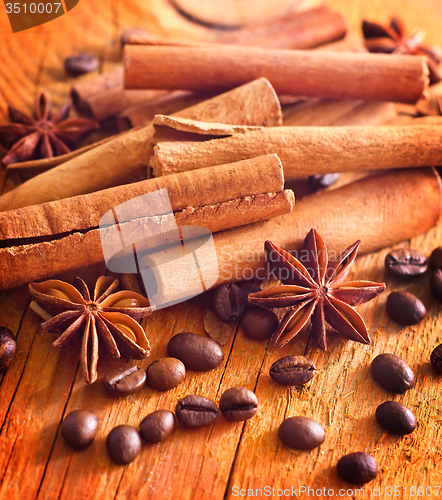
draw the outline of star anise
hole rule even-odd
[[[4,165],[40,158],[50,158],[70,152],[77,142],[84,138],[100,126],[97,122],[82,118],[75,118],[67,119],[71,106],[70,101],[61,107],[58,112],[52,116],[50,102],[44,93],[40,93],[36,98],[32,114],[28,115],[12,107],[8,107],[11,124],[0,126],[0,143],[9,150],[3,160]]]
[[[289,308],[272,338],[273,345],[280,347],[284,345],[297,335],[311,317],[311,334],[322,349],[327,351],[326,336],[326,323],[342,334],[355,341],[367,344],[371,341],[364,321],[352,306],[368,302],[385,290],[385,284],[368,281],[351,281],[343,283],[351,265],[354,261],[361,242],[358,241],[343,251],[337,259],[329,261],[327,249],[324,240],[313,227],[304,240],[303,257],[302,262],[268,240],[265,244],[266,255],[272,269],[283,284],[249,295],[249,302],[265,308]]]
[[[53,343],[54,348],[63,349],[68,347],[78,340],[82,339],[81,362],[87,381],[91,383],[97,379],[97,367],[100,341],[112,357],[118,358],[122,355],[135,359],[141,359],[150,355],[150,345],[143,328],[137,321],[151,313],[148,300],[140,294],[127,290],[118,291],[119,281],[103,275],[96,282],[92,300],[87,286],[83,280],[77,277],[74,282],[75,286],[59,280],[50,280],[40,283],[30,283],[29,290],[36,302],[31,304],[32,309],[46,320],[41,326],[48,331],[62,334]]]
[[[392,17],[389,26],[383,26],[377,23],[367,21],[363,21],[362,28],[365,41],[365,45],[369,52],[382,53],[389,53],[411,55],[418,55],[426,57],[430,73],[430,84],[434,84],[440,81],[442,78],[438,70],[438,66],[442,60],[442,50],[438,47],[423,45],[421,43],[425,36],[424,32],[419,30],[407,34],[403,21],[396,17]]]

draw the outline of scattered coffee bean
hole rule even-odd
[[[167,348],[167,352],[170,357],[177,358],[182,361],[188,370],[203,371],[208,371],[214,369],[220,365],[224,359],[223,353],[219,345],[213,340],[203,335],[189,332],[185,332],[175,335],[169,342]]]
[[[414,325],[421,321],[426,316],[426,309],[424,305],[417,297],[410,293],[406,292],[402,292],[394,291],[388,297],[386,303],[386,310],[391,319],[402,325]]]
[[[190,395],[183,398],[177,403],[175,413],[178,420],[183,426],[190,428],[197,428],[210,425],[218,418],[219,413],[218,408],[214,402],[202,396]]]
[[[336,182],[339,178],[339,173],[331,173],[327,174],[320,175],[322,174],[313,175],[308,177],[308,182],[312,190],[316,191],[327,188]]]
[[[441,269],[437,269],[432,272],[432,274],[430,278],[430,288],[433,295],[439,302],[442,302],[442,271]]]
[[[255,415],[258,409],[258,400],[255,393],[244,387],[232,387],[224,392],[221,397],[219,403],[219,407],[225,418],[234,421],[244,421],[249,419]]]
[[[297,386],[304,385],[312,379],[315,373],[316,368],[312,360],[306,357],[299,355],[295,356],[288,356],[281,358],[272,364],[270,368],[270,375],[273,380],[279,384],[285,386]]]
[[[183,362],[176,358],[169,357],[157,360],[150,365],[147,370],[147,382],[150,387],[160,391],[167,391],[176,387],[184,381],[186,373],[186,370]]]
[[[416,427],[416,420],[412,411],[406,406],[398,402],[392,401],[387,401],[378,406],[375,414],[377,422],[385,429],[395,434],[403,435],[412,433]]]
[[[260,307],[248,301],[248,294],[255,293],[261,291],[260,286],[256,282],[252,280],[242,281],[237,283],[244,297],[245,303],[245,311],[252,309],[258,308]]]
[[[83,449],[89,446],[93,441],[98,430],[99,421],[97,416],[93,412],[86,410],[74,410],[67,415],[63,421],[61,428],[61,434],[69,445],[76,449]]]
[[[141,28],[127,28],[123,30],[123,31],[120,38],[121,44],[123,46],[130,41],[131,38],[134,37],[140,36],[141,37],[148,37],[149,33],[145,30]]]
[[[137,430],[133,427],[129,425],[119,425],[111,430],[106,439],[106,447],[111,460],[117,464],[124,465],[130,463],[137,457],[141,450],[142,445],[140,436]]]
[[[77,55],[66,58],[64,62],[65,70],[70,74],[74,76],[78,76],[92,71],[97,70],[99,62],[97,57],[92,54],[88,53],[82,53]]]
[[[442,269],[442,246],[439,246],[433,250],[429,258],[429,262],[430,266],[434,269]]]
[[[414,373],[406,362],[401,358],[392,354],[380,354],[371,362],[371,372],[375,380],[384,388],[392,393],[399,394],[404,392],[414,386],[415,382]]]
[[[367,453],[361,452],[354,452],[356,453],[351,453],[341,458],[338,463],[337,467],[338,473],[341,477],[343,479],[351,483],[360,484],[364,484],[374,479],[377,474],[377,463],[374,457]]]
[[[0,327],[0,372],[4,371],[9,365],[15,353],[16,349],[16,340],[14,335],[8,328],[4,327]]]
[[[175,417],[173,413],[167,410],[158,410],[146,416],[142,421],[140,425],[140,434],[144,441],[148,443],[157,443],[167,438],[173,431],[175,423]]]
[[[246,296],[242,291],[238,284],[233,283],[219,285],[213,292],[213,305],[216,312],[221,320],[227,322],[234,322],[241,318],[245,311],[247,300]]]
[[[241,325],[245,335],[249,338],[255,340],[264,340],[270,338],[277,328],[279,324],[279,320],[274,312],[260,308],[258,309],[252,309],[246,312],[242,318]]]
[[[430,359],[432,364],[436,370],[442,373],[442,344],[440,344],[432,351]]]
[[[135,364],[125,364],[127,365],[122,365],[108,372],[103,379],[103,385],[107,392],[113,396],[126,396],[134,393],[140,390],[145,382],[146,378],[146,371],[139,369]]]
[[[402,277],[411,277],[420,275],[426,272],[428,267],[425,255],[414,249],[405,248],[393,251],[386,256],[385,261],[385,266],[389,272]]]
[[[313,419],[301,416],[293,416],[283,421],[279,428],[279,436],[284,445],[292,449],[305,450],[310,450],[319,446],[324,442],[325,434],[323,427]]]

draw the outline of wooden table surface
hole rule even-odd
[[[380,486],[379,498],[389,498],[395,486],[399,499],[418,495],[412,487],[427,487],[425,498],[442,497],[442,469],[442,409],[440,403],[441,377],[436,376],[429,362],[431,350],[441,341],[441,307],[430,295],[427,275],[407,283],[386,276],[383,261],[390,248],[358,259],[350,277],[387,282],[387,292],[359,309],[370,329],[373,344],[366,346],[330,334],[328,353],[310,345],[307,352],[319,370],[310,384],[302,388],[286,388],[276,385],[267,374],[271,363],[285,355],[305,352],[305,334],[281,349],[247,339],[240,330],[224,348],[225,362],[216,370],[205,373],[189,372],[184,384],[164,394],[147,388],[129,398],[111,399],[98,382],[88,386],[78,365],[78,348],[60,352],[51,347],[52,336],[40,327],[40,319],[30,308],[26,285],[0,293],[0,323],[17,335],[17,353],[11,366],[0,378],[0,499],[151,499],[214,499],[243,497],[244,490],[262,488],[269,498],[290,498],[292,486],[301,498],[327,498],[339,495],[343,498],[359,498],[352,485],[339,479],[335,466],[342,455],[355,451],[371,452],[379,462],[379,477],[362,488],[367,498]],[[183,19],[164,0],[82,0],[69,14],[42,26],[12,35],[3,7],[0,11],[0,121],[6,121],[6,101],[21,109],[29,109],[38,90],[45,89],[57,107],[67,98],[72,80],[65,76],[62,63],[69,54],[87,49],[100,56],[102,72],[120,59],[119,36],[124,26],[143,26],[160,35],[174,34],[204,39],[209,32]],[[218,402],[223,390],[239,384],[255,390],[260,402],[260,412],[246,423],[230,423],[222,417],[211,427],[188,431],[179,426],[164,443],[144,447],[137,460],[125,467],[112,464],[105,451],[105,437],[116,424],[138,425],[144,416],[157,409],[174,409],[177,400],[188,394],[201,394]],[[328,5],[344,13],[352,33],[358,37],[361,18],[386,21],[392,13],[401,15],[409,27],[425,27],[428,43],[442,44],[442,2],[438,0],[327,0]],[[152,356],[140,364],[144,367],[165,354],[169,338],[182,330],[203,333],[203,296],[155,313],[148,319],[148,335],[152,345]],[[369,373],[370,361],[379,353],[393,353],[405,358],[417,375],[417,385],[403,395],[393,397],[374,382]],[[284,417],[304,414],[322,423],[327,435],[322,447],[309,452],[292,452],[280,443],[276,432]],[[60,424],[66,414],[75,409],[90,409],[100,418],[100,431],[93,445],[81,452],[72,450],[60,436]],[[429,312],[419,325],[403,328],[388,319],[384,309],[388,292],[405,289],[421,297]],[[414,410],[419,426],[410,436],[399,437],[384,433],[373,417],[379,403],[391,399],[402,402]],[[411,246],[428,254],[442,242],[442,223],[436,228],[397,247]],[[79,273],[91,283],[104,269],[82,269]],[[0,178],[4,190],[10,190],[16,181],[1,169]],[[103,359],[98,366],[100,375],[119,362]],[[300,494],[299,487],[309,487],[320,491]]]

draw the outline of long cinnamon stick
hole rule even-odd
[[[89,151],[31,179],[15,189],[0,197],[0,211],[8,210],[88,193],[121,184],[132,182],[146,177],[147,166],[153,150],[150,143],[154,130],[152,126],[147,126],[123,134]],[[271,126],[280,125],[282,118],[280,105],[274,90],[266,79],[259,79],[191,107],[179,112],[180,116],[207,121],[220,121],[228,123],[250,125],[266,125]]]
[[[262,76],[268,78],[278,93],[285,94],[338,99],[362,99],[414,103],[418,101],[428,86],[428,68],[424,58],[413,56],[395,56],[384,54],[325,53],[318,51],[277,50],[212,44],[208,47],[188,47],[157,46],[153,47],[130,45],[126,46],[124,54],[125,74],[125,87],[129,89],[173,89],[207,91],[228,89]]]
[[[223,138],[201,141],[159,142],[154,149],[155,170],[163,175],[186,170],[230,162],[234,159],[243,159],[272,152],[278,154],[284,166],[284,170],[286,178],[296,178],[333,172],[425,166],[442,164],[442,127],[429,125],[320,127],[276,127],[262,128],[200,123],[183,119],[157,116],[154,121],[162,129],[167,125],[181,131],[188,131],[194,134],[198,132],[209,139],[218,135]]]
[[[166,190],[177,226],[203,226],[213,233],[243,224],[247,224],[290,211],[293,205],[293,192],[283,190],[284,181],[280,162],[275,154],[220,167],[216,172],[210,168],[117,187],[89,194],[11,211],[0,214],[0,236],[3,247],[0,251],[0,290],[32,280],[39,279],[80,267],[103,261],[102,239],[106,238],[106,249],[112,256],[121,250],[121,234],[137,236],[129,242],[129,248],[141,239],[143,249],[166,245],[174,235],[170,233],[171,214],[160,207],[154,209],[160,212],[147,215],[150,206],[138,197],[162,189]],[[109,224],[102,222],[105,215],[110,220]],[[115,231],[115,223],[119,222],[119,230]],[[133,200],[129,207],[126,202]],[[145,237],[140,238],[140,230]]]
[[[442,206],[440,178],[432,168],[395,171],[365,178],[337,189],[326,192],[301,200],[290,214],[259,223],[215,234],[214,239],[216,251],[216,257],[208,253],[204,255],[207,267],[216,267],[220,273],[216,285],[224,282],[239,281],[256,277],[265,279],[268,271],[265,263],[264,240],[271,240],[277,245],[289,251],[300,251],[305,236],[312,227],[316,227],[327,243],[331,259],[357,240],[362,239],[360,254],[372,252],[401,242],[428,230],[439,220]],[[142,261],[140,267],[161,261],[163,255],[150,255],[148,259]],[[172,289],[173,279],[166,279],[158,284],[160,290],[168,291]]]

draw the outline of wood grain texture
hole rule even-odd
[[[78,368],[78,347],[61,353],[51,347],[52,336],[39,327],[40,320],[28,307],[29,297],[25,286],[0,293],[0,323],[18,335],[17,355],[7,372],[0,375],[0,499],[175,499],[235,499],[233,488],[275,488],[274,498],[290,498],[277,489],[305,487],[348,490],[355,487],[339,479],[335,466],[340,456],[353,451],[369,451],[377,458],[380,471],[378,477],[362,489],[369,498],[371,488],[382,487],[380,498],[386,498],[386,487],[400,487],[400,498],[410,498],[409,487],[432,486],[435,499],[435,487],[442,484],[442,441],[440,395],[442,380],[432,370],[428,360],[433,347],[442,341],[439,324],[442,319],[442,307],[430,295],[427,275],[407,283],[385,275],[383,261],[390,248],[358,258],[348,279],[367,279],[387,282],[387,291],[376,300],[358,308],[368,324],[373,342],[368,346],[354,343],[330,332],[326,354],[308,343],[305,332],[282,349],[246,339],[239,326],[230,342],[223,347],[225,362],[212,373],[189,373],[183,385],[164,394],[147,388],[135,395],[117,400],[109,398],[100,384],[86,385]],[[62,68],[63,57],[85,49],[100,56],[103,70],[111,67],[120,57],[118,36],[122,27],[141,25],[160,36],[172,35],[202,40],[214,37],[209,29],[187,21],[162,0],[114,2],[82,0],[68,15],[24,33],[11,34],[4,9],[0,10],[2,80],[0,84],[0,120],[6,119],[6,102],[21,108],[30,108],[38,89],[46,89],[57,106],[67,98],[70,82]],[[144,447],[140,456],[127,467],[115,466],[106,455],[104,439],[113,426],[124,423],[137,426],[145,414],[160,408],[173,410],[178,399],[194,392],[218,401],[223,391],[234,385],[243,385],[256,391],[261,407],[259,413],[247,423],[229,423],[221,416],[213,427],[190,431],[178,427],[166,442]],[[344,12],[353,35],[360,36],[360,18],[384,21],[392,14],[401,14],[409,27],[424,27],[428,42],[442,44],[442,3],[438,0],[328,0],[329,7]],[[201,296],[154,314],[146,321],[153,354],[141,366],[166,355],[166,345],[171,336],[184,330],[203,334],[203,314],[207,297]],[[373,382],[368,367],[375,355],[385,352],[395,353],[406,359],[417,375],[417,386],[405,394],[393,397]],[[290,452],[277,439],[277,429],[285,416],[304,415],[317,419],[327,431],[324,445],[310,452]],[[306,352],[314,361],[319,371],[307,387],[292,390],[278,386],[267,375],[271,363],[283,355]],[[81,408],[94,410],[100,419],[100,431],[93,445],[80,453],[68,448],[59,433],[60,422],[69,411]],[[405,403],[414,411],[419,423],[415,433],[401,438],[383,433],[373,418],[376,406],[389,398]],[[401,327],[387,318],[384,305],[389,291],[404,290],[417,294],[427,306],[428,316],[415,327]],[[412,246],[428,253],[442,242],[442,223],[434,228],[396,247]],[[98,267],[81,269],[80,275],[90,283],[105,270]],[[116,362],[103,357],[99,365],[100,375],[115,366]],[[14,186],[14,179],[0,172],[4,192]],[[301,498],[330,498],[328,492],[314,497],[297,494]],[[63,277],[71,281],[76,273],[71,273]],[[359,497],[345,492],[343,498]]]

